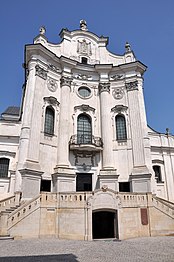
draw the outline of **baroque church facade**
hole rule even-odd
[[[123,239],[131,237],[146,236],[174,233],[174,137],[168,133],[162,135],[150,128],[147,124],[143,93],[143,76],[147,68],[144,64],[137,60],[129,44],[125,44],[125,53],[120,56],[107,51],[108,38],[94,34],[88,31],[86,21],[80,20],[80,29],[72,31],[63,28],[60,34],[62,41],[58,44],[50,43],[46,37],[46,29],[41,27],[39,35],[34,39],[34,43],[25,46],[25,83],[23,87],[22,103],[20,107],[10,107],[1,114],[0,126],[0,235],[10,235],[16,237],[37,237],[52,236],[61,238],[90,240],[97,238],[115,238]]]

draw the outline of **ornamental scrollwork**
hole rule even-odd
[[[120,75],[116,74],[118,75],[114,75],[109,78],[112,80],[118,80],[123,79],[124,75],[122,75],[124,74]]]
[[[95,112],[95,108],[89,106],[89,105],[81,104],[83,105],[76,106],[74,107],[75,113],[78,109],[79,110],[83,112],[87,112],[92,111],[94,113]]]
[[[138,81],[136,80],[137,81],[127,83],[125,84],[127,91],[137,90],[138,88]]]
[[[57,73],[61,71],[59,68],[51,64],[49,64],[48,66],[48,70],[49,69]]]
[[[44,102],[50,104],[48,105],[59,106],[60,103],[58,101],[55,97],[49,96],[51,97],[44,97]]]
[[[99,83],[99,93],[106,92],[110,93],[110,83],[106,82],[102,82],[104,83]]]
[[[92,80],[92,76],[83,74],[79,74],[75,76],[75,78],[83,80]]]
[[[36,65],[35,70],[36,68],[36,73],[34,74],[40,77],[45,80],[47,79],[47,71],[39,66],[40,65]]]
[[[47,82],[47,86],[48,88],[51,92],[55,92],[56,91],[58,86],[56,80],[52,78],[48,78]]]
[[[117,105],[111,109],[111,112],[118,113],[126,113],[128,108],[127,106],[121,105]]]

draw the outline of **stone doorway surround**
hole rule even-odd
[[[118,236],[118,232],[117,227],[118,229],[117,218],[117,214],[116,210],[100,210],[92,213],[92,227],[93,239],[108,239],[115,238]]]
[[[93,192],[93,195],[88,198],[87,201],[87,223],[86,234],[87,232],[86,240],[92,240],[93,238],[93,220],[94,216],[93,214],[98,212],[114,213],[114,237],[115,237],[119,238],[118,225],[118,219],[119,219],[117,210],[121,207],[121,202],[120,198],[117,193],[113,190],[107,188],[107,186],[103,186],[102,189],[97,190]]]

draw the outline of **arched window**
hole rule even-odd
[[[155,176],[157,183],[158,183],[162,182],[161,171],[161,167],[157,165],[154,165],[153,168],[155,175]]]
[[[80,144],[91,144],[92,140],[92,134],[91,119],[90,117],[84,114],[82,114],[78,116],[77,123],[77,143]]]
[[[126,124],[125,117],[122,115],[117,115],[116,118],[116,136],[117,140],[127,140]]]
[[[5,158],[0,158],[0,178],[3,178],[8,177],[9,162],[9,159]]]
[[[46,134],[53,135],[54,133],[54,109],[50,106],[49,105],[46,109],[45,114],[45,118],[44,133]]]

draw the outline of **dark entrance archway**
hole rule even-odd
[[[118,232],[117,227],[118,229],[117,220],[117,211],[96,211],[98,212],[93,212],[92,217],[92,225],[93,239],[97,239],[114,238],[118,238]]]

